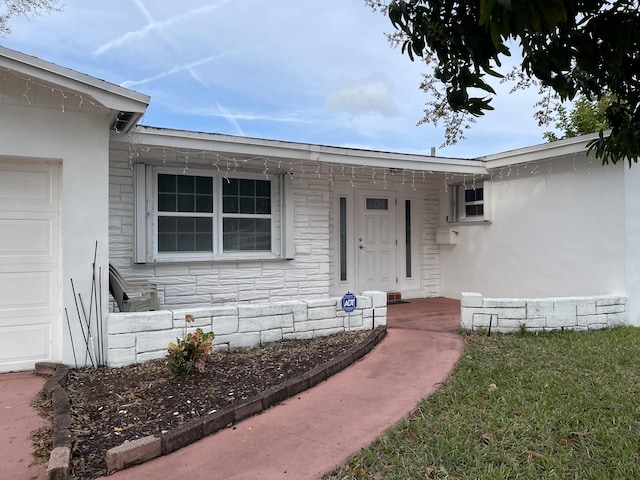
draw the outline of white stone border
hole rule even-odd
[[[467,330],[489,330],[504,333],[520,331],[522,328],[534,332],[560,330],[566,329],[583,331],[604,329],[630,324],[627,297],[610,295],[575,297],[535,298],[531,299],[511,298],[485,298],[479,293],[463,292],[461,303],[461,328]]]
[[[188,332],[198,327],[215,333],[214,350],[225,350],[254,347],[291,339],[305,339],[328,335],[349,330],[360,330],[373,329],[381,325],[386,325],[387,311],[387,296],[385,292],[369,291],[357,296],[357,309],[349,315],[342,310],[340,297],[291,301],[263,304],[229,304],[206,307],[131,313],[109,313],[106,318],[108,329],[108,365],[114,367],[130,365],[164,357],[167,353],[168,344],[185,335],[185,315],[192,315],[195,320],[190,324]]]

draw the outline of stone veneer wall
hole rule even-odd
[[[479,293],[463,292],[461,304],[461,328],[468,330],[489,330],[504,333],[520,331],[523,325],[527,331],[537,332],[567,329],[585,331],[616,327],[629,324],[629,315],[626,297],[610,295],[578,297],[565,297],[534,299],[504,298],[485,298]]]
[[[134,232],[133,171],[129,162],[128,151],[111,148],[110,152],[109,245],[109,260],[127,280],[145,280],[156,284],[160,304],[165,308],[183,308],[194,305],[203,306],[233,302],[248,302],[261,303],[291,300],[303,297],[326,297],[330,295],[330,236],[329,229],[330,185],[327,177],[319,178],[315,175],[294,178],[294,226],[295,260],[271,259],[222,260],[193,262],[162,262],[133,265]],[[193,167],[197,168],[197,159],[193,159]],[[280,219],[275,218],[277,232]]]
[[[425,180],[421,186],[423,194],[422,209],[420,220],[420,235],[419,239],[420,245],[420,253],[421,259],[419,272],[413,272],[413,275],[420,275],[420,287],[424,297],[435,297],[440,295],[440,247],[436,242],[436,231],[439,225],[439,211],[440,197],[439,186],[444,180],[438,176],[429,180]]]
[[[293,182],[294,192],[294,226],[295,258],[291,260],[272,259],[264,260],[181,262],[161,262],[133,265],[134,231],[134,211],[133,170],[129,160],[130,150],[112,146],[110,152],[109,189],[109,260],[127,280],[143,280],[156,284],[161,305],[170,309],[192,306],[242,302],[265,303],[307,298],[327,297],[342,292],[333,287],[336,274],[331,269],[331,237],[334,219],[330,213],[332,189],[328,171],[322,170],[321,175],[296,175]],[[439,186],[443,180],[442,176],[430,174],[425,178],[421,175],[415,180],[388,179],[389,187],[395,190],[400,200],[411,199],[412,209],[420,214],[413,228],[418,231],[414,253],[416,258],[411,279],[403,278],[403,272],[399,270],[400,287],[408,296],[419,297],[440,296],[440,250],[435,241],[436,229],[439,223]],[[371,177],[357,172],[353,179],[356,188],[379,188],[371,185]],[[198,160],[194,158],[192,163],[196,169]],[[112,303],[110,311],[118,310]],[[263,169],[261,162],[256,168]],[[337,175],[335,185],[339,184]]]
[[[291,339],[302,339],[324,336],[348,330],[364,330],[387,324],[386,292],[369,291],[357,296],[357,309],[349,315],[343,311],[340,297],[287,301],[264,304],[247,304],[228,305],[133,313],[109,313],[106,318],[108,329],[108,365],[114,367],[133,364],[164,357],[169,343],[184,336],[185,318],[188,313],[196,319],[188,328],[189,332],[200,326],[205,331],[214,330],[214,350],[224,350],[253,347]]]

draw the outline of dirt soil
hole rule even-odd
[[[262,348],[212,353],[206,358],[206,370],[202,373],[195,371],[182,378],[173,378],[164,359],[126,367],[71,370],[66,388],[72,404],[72,479],[93,479],[107,474],[104,460],[106,451],[125,442],[166,432],[194,418],[206,415],[257,395],[262,391],[296,377],[337,356],[366,338],[370,331],[344,333],[307,340],[287,341]]]

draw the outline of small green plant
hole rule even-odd
[[[192,323],[195,318],[191,315],[186,315],[185,320],[185,334],[183,339],[177,338],[175,343],[170,343],[168,347],[168,353],[167,357],[169,369],[174,376],[186,376],[194,367],[201,372],[205,370],[205,355],[209,354],[213,348],[213,340],[216,335],[212,332],[204,332],[201,328],[197,328],[193,333],[186,333],[187,324]]]
[[[526,335],[528,332],[527,328],[526,323],[522,322],[519,326],[519,334],[522,336]]]

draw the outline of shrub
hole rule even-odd
[[[186,324],[185,327],[185,335],[183,339],[177,338],[175,343],[170,343],[168,347],[168,353],[167,357],[169,369],[174,376],[186,376],[194,367],[201,372],[205,370],[205,356],[212,351],[215,334],[211,331],[205,333],[201,328],[197,328],[193,333],[186,333]],[[192,315],[187,315],[185,320],[187,324],[193,322],[194,318]]]

